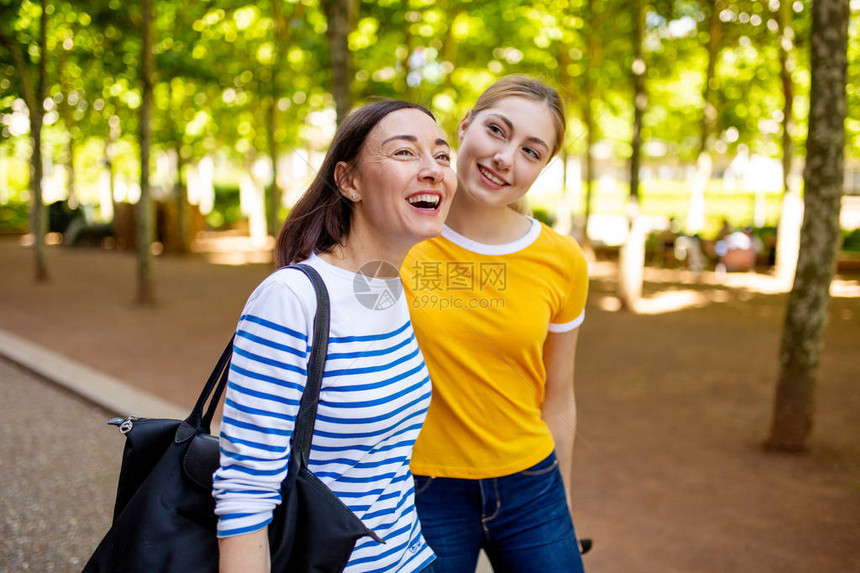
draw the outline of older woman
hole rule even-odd
[[[397,272],[408,250],[420,241],[440,234],[456,185],[447,141],[429,110],[400,101],[383,101],[364,106],[348,116],[338,129],[318,175],[286,221],[277,241],[276,262],[280,266],[304,261],[321,275],[331,298],[330,340],[312,447],[308,466],[385,544],[366,536],[357,543],[345,571],[413,572],[423,569],[435,558],[423,538],[414,505],[413,481],[408,462],[430,401],[430,379],[417,345]],[[222,571],[266,571],[270,567],[266,527],[279,500],[279,487],[287,471],[291,433],[305,379],[316,301],[312,286],[301,273],[283,267],[264,280],[250,296],[238,324],[221,436],[222,466],[214,476]]]

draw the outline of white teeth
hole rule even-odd
[[[480,172],[489,180],[493,183],[500,186],[506,185],[506,182],[496,177],[491,173],[479,166]]]
[[[408,197],[407,200],[410,204],[425,203],[430,204],[434,208],[438,205],[440,200],[439,196],[431,194],[419,194]]]

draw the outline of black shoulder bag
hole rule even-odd
[[[210,425],[227,383],[233,343],[231,339],[215,367],[189,416],[184,420],[140,418],[117,418],[110,420],[126,436],[112,526],[84,568],[84,572],[150,573],[157,572],[218,572],[217,520],[212,493],[212,475],[221,463],[218,439],[210,435]],[[307,384],[301,400],[292,439],[288,472],[281,485],[282,503],[276,508],[268,530],[273,572],[339,572],[343,570],[359,538],[369,536],[380,542],[384,542],[338,499],[307,467],[328,345],[330,310],[327,288],[315,270],[305,264],[292,266],[306,274],[313,284],[317,298],[312,351],[309,359]]]

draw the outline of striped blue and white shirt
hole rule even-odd
[[[400,285],[351,273],[312,256],[307,262],[319,272],[328,289],[331,301],[330,340],[308,468],[322,480],[363,522],[387,543],[380,543],[366,536],[358,541],[345,570],[353,572],[418,572],[433,560],[433,553],[423,538],[414,503],[413,479],[409,467],[413,445],[424,421],[431,394],[429,375],[416,341]],[[280,269],[265,279],[249,297],[238,324],[221,429],[221,466],[213,475],[219,538],[257,531],[271,522],[273,508],[280,502],[280,484],[287,473],[290,439],[306,379],[317,299],[309,279],[298,270]],[[368,292],[381,293],[375,308],[368,301]]]

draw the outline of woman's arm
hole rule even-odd
[[[221,463],[213,476],[213,494],[216,500],[221,571],[263,573],[270,570],[267,526],[279,501],[280,486],[287,473],[291,438],[306,380],[309,321],[305,302],[313,295],[309,283],[294,270],[274,273],[256,289],[245,306],[237,327],[220,431]],[[296,284],[305,288],[296,292]]]
[[[569,508],[571,504],[572,458],[576,428],[576,409],[574,389],[574,376],[575,354],[579,328],[563,333],[549,333],[544,344],[543,354],[547,377],[544,401],[542,405],[542,418],[547,425],[554,440],[556,454],[563,479]]]
[[[267,527],[250,533],[219,539],[220,564],[219,569],[220,573],[269,573],[271,565],[270,560]]]

